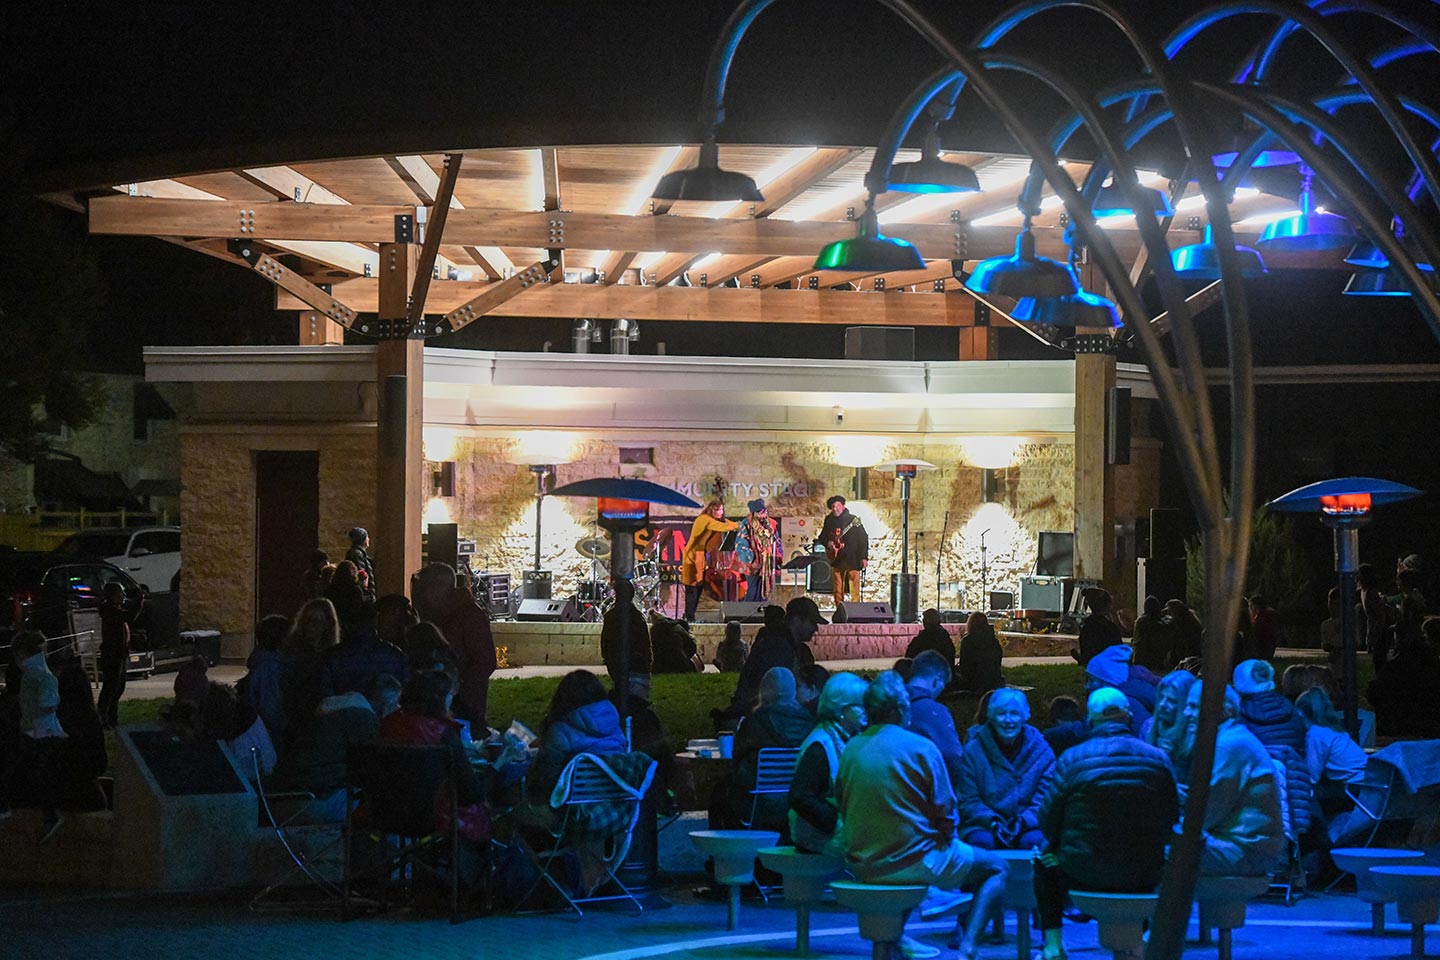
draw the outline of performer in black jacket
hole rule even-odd
[[[837,495],[829,498],[826,503],[829,513],[825,518],[819,538],[826,548],[831,565],[833,595],[837,607],[845,598],[847,589],[853,600],[860,600],[860,573],[868,563],[868,535],[859,519],[848,511],[845,498]]]

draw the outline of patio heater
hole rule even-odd
[[[1278,511],[1321,514],[1323,522],[1333,530],[1335,572],[1339,578],[1340,604],[1340,629],[1342,642],[1343,708],[1347,732],[1358,741],[1357,678],[1354,597],[1358,564],[1358,528],[1369,522],[1373,507],[1407,500],[1421,495],[1423,491],[1390,481],[1360,477],[1350,477],[1322,481],[1293,490],[1271,501],[1267,506]]]
[[[535,489],[535,511],[533,574],[525,576],[526,587],[525,598],[531,599],[531,591],[537,589],[536,584],[548,584],[550,573],[541,570],[542,534],[542,516],[544,499],[554,483],[557,464],[566,462],[547,452],[521,454],[510,462],[526,466],[534,477]],[[548,588],[540,587],[543,591],[543,598],[548,599],[550,595]]]
[[[913,459],[898,459],[878,464],[878,468],[893,468],[900,485],[900,495],[902,510],[901,572],[891,576],[891,601],[896,623],[911,623],[918,621],[918,573],[911,573],[909,567],[909,507],[911,495],[911,483],[918,473],[936,469],[935,465],[923,460]]]

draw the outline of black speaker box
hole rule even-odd
[[[426,560],[430,563],[444,563],[456,569],[459,563],[458,550],[458,525],[454,523],[437,524],[433,523],[427,526],[425,545]]]
[[[1106,443],[1107,463],[1111,465],[1124,465],[1130,463],[1131,441],[1131,387],[1113,387],[1107,392]]]
[[[745,601],[737,602],[721,602],[720,607],[720,618],[722,622],[736,620],[745,623],[764,623],[763,611],[766,606],[770,605],[768,601],[763,603]]]
[[[581,618],[580,609],[573,599],[558,600],[544,599],[523,599],[515,616],[516,621],[539,622],[579,622]]]
[[[1176,508],[1152,508],[1150,512],[1149,527],[1149,549],[1147,556],[1153,558],[1183,558],[1185,554],[1184,538],[1181,526],[1181,512]]]
[[[893,623],[895,619],[893,609],[890,603],[882,602],[863,602],[845,601],[838,606],[832,619],[836,623]]]
[[[816,558],[806,569],[806,592],[817,592],[828,593],[833,589],[831,565],[823,555]]]
[[[550,599],[552,595],[552,571],[540,570],[524,570],[522,574],[522,597],[526,599]]]
[[[1147,596],[1154,595],[1163,605],[1169,599],[1186,599],[1186,561],[1183,556],[1176,558],[1141,558],[1137,560],[1137,600],[1136,609],[1141,609]]]

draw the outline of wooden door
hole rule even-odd
[[[255,456],[256,493],[256,619],[276,613],[291,618],[308,598],[304,593],[302,581],[313,551],[317,548],[319,515],[318,486],[319,455],[317,451],[256,451]]]

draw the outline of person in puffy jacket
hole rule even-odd
[[[537,753],[530,770],[527,783],[531,798],[545,804],[567,764],[579,753],[602,755],[626,752],[628,747],[616,707],[608,698],[604,687],[597,675],[585,670],[575,670],[565,676],[557,687],[543,723]]]
[[[1128,701],[1118,689],[1103,686],[1089,696],[1086,716],[1092,728],[1092,736],[1061,754],[1041,805],[1038,822],[1047,845],[1036,865],[1034,884],[1044,941],[1043,958],[1053,960],[1065,956],[1061,930],[1064,895],[1070,887],[1107,892],[1150,892],[1158,884],[1164,867],[1165,849],[1180,814],[1176,784],[1166,755],[1132,735]]]
[[[987,721],[964,749],[956,790],[959,807],[961,836],[965,843],[989,849],[1031,849],[1045,842],[1039,827],[1039,811],[1044,786],[1055,770],[1055,755],[1041,732],[1029,724],[1030,708],[1022,691],[1002,687],[991,694],[987,711]]]
[[[1289,746],[1304,760],[1307,748],[1307,729],[1303,718],[1296,711],[1293,704],[1276,689],[1274,668],[1265,660],[1246,660],[1237,665],[1233,673],[1233,685],[1240,698],[1237,718],[1265,746]]]
[[[815,717],[796,699],[796,682],[792,671],[781,666],[768,670],[761,680],[759,705],[743,722],[737,731],[733,747],[734,764],[726,799],[728,811],[712,810],[712,829],[751,821],[756,829],[776,829],[785,834],[788,800],[779,796],[753,797],[751,791],[755,788],[760,750],[767,748],[798,748],[815,727]]]

